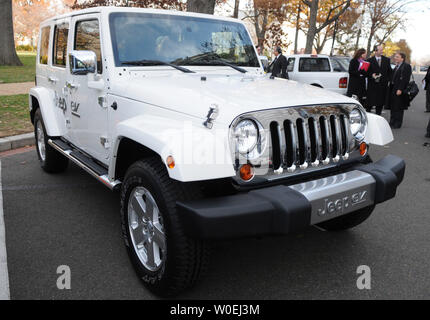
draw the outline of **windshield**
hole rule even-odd
[[[181,65],[220,65],[219,60],[233,65],[247,67],[260,67],[252,42],[243,24],[233,22],[185,16],[180,16],[161,14],[133,13],[111,13],[110,18],[110,27],[116,67],[121,66],[124,62],[148,60]]]

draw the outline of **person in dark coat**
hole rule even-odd
[[[404,53],[397,53],[394,55],[394,59],[396,66],[392,74],[389,90],[389,97],[387,107],[391,109],[390,126],[394,129],[401,128],[403,120],[404,110],[407,110],[410,105],[409,97],[405,91],[410,81],[412,73],[412,69],[410,65],[405,62],[406,56]]]
[[[355,54],[349,65],[349,80],[347,92],[347,96],[351,97],[355,96],[360,102],[364,106],[365,99],[366,93],[366,81],[367,71],[360,68],[365,61],[366,53],[366,49],[359,49]]]
[[[392,70],[391,66],[390,59],[382,55],[383,51],[383,45],[379,45],[374,48],[375,55],[368,60],[370,64],[368,72],[368,84],[366,98],[366,111],[370,113],[373,107],[377,108],[376,109],[376,114],[381,115],[383,107],[386,101],[388,90],[388,84],[391,77]]]
[[[287,71],[288,64],[288,60],[287,59],[282,53],[282,49],[280,47],[276,47],[274,52],[275,56],[275,58],[269,66],[268,69],[271,70],[271,76],[273,77],[277,77],[287,79],[289,79]]]
[[[427,70],[426,76],[424,77],[423,82],[425,82],[425,85],[424,90],[426,90],[426,112],[430,112],[430,65]]]
[[[430,67],[428,67],[426,76],[425,77],[423,81],[425,81],[425,85],[424,89],[426,90],[426,112],[430,112]],[[427,132],[425,136],[428,138],[430,138],[430,118],[428,124],[427,128]]]

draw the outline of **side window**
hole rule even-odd
[[[53,60],[53,65],[61,67],[66,67],[67,49],[68,31],[69,27],[68,24],[63,24],[61,25],[57,25],[55,26],[54,37]]]
[[[97,19],[93,20],[80,21],[76,23],[75,36],[74,50],[87,50],[95,52],[97,59],[97,69],[99,74],[103,73],[102,72],[102,64],[101,49],[100,40],[99,23]]]
[[[338,72],[343,71],[343,69],[339,62],[335,59],[331,59],[331,62],[333,69],[334,72]]]
[[[294,71],[295,59],[296,58],[289,58],[288,60],[288,64],[289,63],[287,68],[287,72],[292,72]]]
[[[41,35],[39,57],[39,63],[42,64],[47,64],[48,62],[48,55],[49,41],[50,31],[50,27],[43,27],[41,30]]]
[[[299,64],[299,71],[302,72],[329,72],[331,71],[329,62],[327,58],[301,58]]]

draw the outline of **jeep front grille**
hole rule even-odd
[[[344,159],[349,157],[349,141],[348,137],[349,127],[349,121],[346,115],[335,115],[304,118],[299,118],[294,121],[289,120],[279,121],[273,121],[270,123],[271,149],[271,156],[272,166],[274,170],[286,169],[292,172],[298,167],[304,169],[311,165],[317,167],[321,162],[327,164],[332,158],[336,163],[342,158]]]
[[[294,107],[279,109],[274,109],[244,114],[234,121],[233,125],[246,118],[253,119],[259,122],[265,131],[262,138],[267,144],[264,152],[256,159],[245,159],[250,163],[254,164],[259,172],[267,177],[272,177],[296,174],[305,171],[321,169],[329,166],[333,166],[350,158],[359,156],[358,143],[350,133],[349,120],[349,114],[356,105],[337,105],[333,106],[316,106]],[[235,152],[236,164],[242,163],[245,157]]]

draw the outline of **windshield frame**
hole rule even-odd
[[[119,57],[118,45],[115,32],[115,28],[113,20],[116,16],[133,16],[131,17],[142,16],[143,18],[146,16],[163,18],[164,17],[171,17],[181,19],[189,19],[215,22],[233,24],[237,24],[238,26],[243,28],[245,33],[249,40],[250,46],[252,46],[252,53],[254,56],[256,65],[241,65],[240,62],[236,65],[245,68],[261,69],[261,61],[259,60],[257,52],[251,36],[247,28],[242,22],[238,21],[223,19],[189,16],[177,14],[173,14],[145,12],[128,12],[121,11],[119,12],[113,12],[109,13],[108,17],[109,25],[109,32],[110,34],[112,51],[115,67],[123,67],[122,62]],[[207,66],[207,64],[192,64],[192,66]],[[220,64],[214,64],[210,66],[221,67],[219,66],[225,67]],[[236,66],[235,61],[227,61]],[[129,67],[138,67],[142,68],[142,66],[138,66],[130,65]],[[252,59],[249,59],[249,63],[252,63]]]

